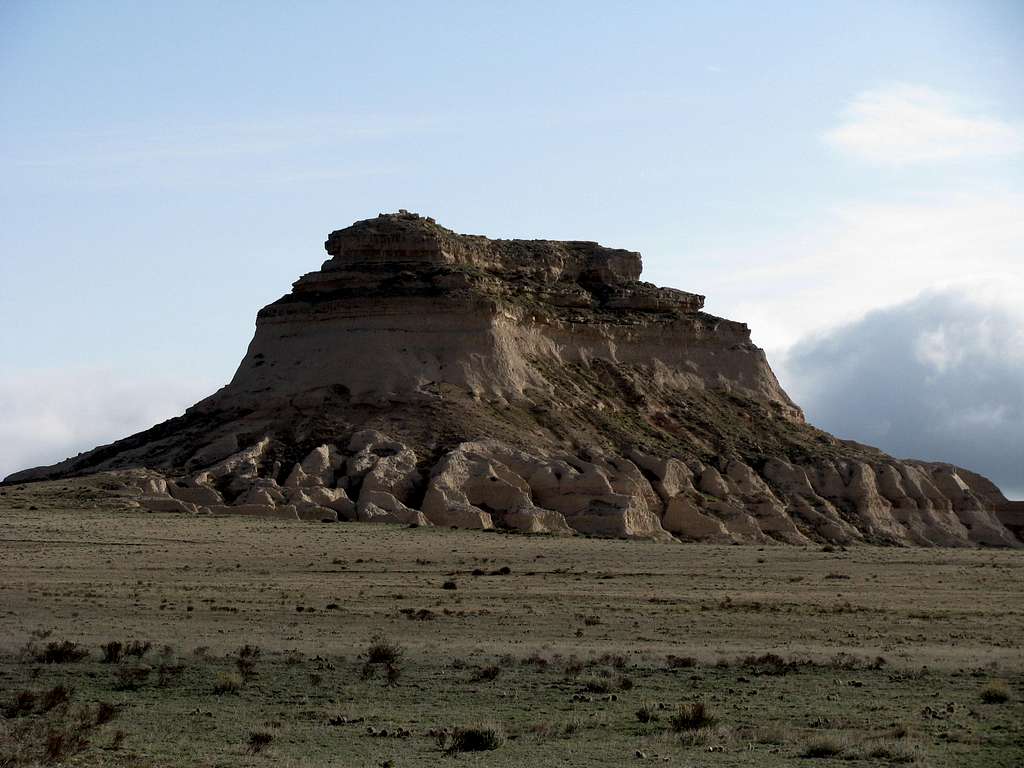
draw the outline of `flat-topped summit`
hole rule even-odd
[[[255,335],[231,382],[174,420],[63,462],[12,475],[10,482],[110,471],[150,509],[332,520],[342,519],[721,542],[839,542],[1020,546],[1021,514],[984,478],[948,465],[898,461],[875,449],[838,439],[805,423],[800,409],[787,397],[745,324],[706,314],[702,295],[642,282],[640,254],[587,241],[497,239],[455,233],[428,217],[401,211],[356,222],[327,236],[328,261],[296,280],[290,292],[258,312]]]
[[[322,266],[323,271],[347,270],[363,266],[402,265],[413,267],[440,267],[456,265],[512,275],[527,275],[539,280],[564,280],[618,284],[636,282],[641,275],[642,263],[639,253],[604,247],[594,242],[537,240],[492,240],[483,236],[458,234],[436,223],[435,219],[402,210],[361,221],[331,233],[325,243],[326,250],[333,258]]]

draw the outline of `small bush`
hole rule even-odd
[[[133,640],[124,647],[124,655],[140,659],[148,653],[152,646],[151,642],[148,641],[144,642]]]
[[[444,746],[444,751],[449,754],[465,752],[478,752],[495,750],[502,746],[506,740],[504,732],[497,725],[478,725],[465,728],[456,728],[447,738],[447,742]]]
[[[669,669],[682,669],[695,667],[697,663],[695,658],[688,656],[683,657],[670,654],[666,658],[666,662]]]
[[[607,694],[612,692],[612,683],[607,679],[599,677],[588,677],[581,681],[582,689],[588,693],[597,694]]]
[[[471,678],[471,682],[494,681],[501,675],[501,668],[496,665],[490,665],[476,669]]]
[[[109,664],[118,663],[121,661],[123,654],[123,644],[118,641],[111,641],[101,646],[101,662]]]
[[[185,668],[183,664],[174,662],[170,659],[159,664],[157,668],[157,685],[162,688],[167,687],[178,677],[184,672]]]
[[[372,641],[366,652],[366,664],[395,664],[399,662],[403,654],[402,648],[398,645],[388,641],[380,637],[376,637]]]
[[[653,704],[645,702],[636,712],[636,716],[638,721],[645,724],[655,722],[658,720],[657,708]]]
[[[681,703],[669,718],[670,725],[675,732],[679,732],[698,729],[713,726],[716,722],[716,718],[712,716],[703,702]]]
[[[885,741],[870,746],[864,753],[867,758],[874,761],[883,761],[891,763],[910,763],[916,761],[918,754],[913,744]]]
[[[534,724],[522,731],[519,735],[538,741],[544,741],[571,737],[581,729],[582,725],[580,721],[575,719],[559,723],[546,721]]]
[[[842,756],[846,749],[846,744],[840,739],[833,736],[820,736],[812,739],[805,744],[800,757],[809,758],[828,758]]]
[[[218,674],[214,683],[213,692],[218,695],[239,693],[243,686],[243,678],[239,674],[231,672],[223,672]]]
[[[797,670],[799,666],[798,662],[792,660],[788,661],[775,653],[766,653],[759,656],[750,655],[743,659],[742,665],[758,675],[777,676],[784,675]]]
[[[97,706],[94,720],[96,725],[102,725],[107,723],[114,719],[118,713],[118,707],[108,702],[100,702]]]
[[[8,719],[30,715],[34,710],[36,705],[37,697],[36,693],[30,690],[25,689],[16,693],[8,703],[3,707],[3,716]]]
[[[442,585],[442,589],[447,590],[457,590],[457,583],[452,580],[447,580]]]
[[[996,680],[987,684],[982,690],[980,695],[983,702],[987,704],[998,704],[1007,702],[1010,698],[1010,689],[1004,681]]]
[[[58,685],[43,693],[39,703],[39,711],[45,713],[61,705],[69,702],[72,694],[72,689],[61,684]]]
[[[122,691],[136,690],[142,686],[148,679],[153,669],[147,665],[122,663],[117,669],[115,676],[115,688]]]
[[[365,654],[366,659],[362,669],[362,677],[366,679],[372,676],[379,667],[385,669],[387,685],[391,686],[396,685],[401,674],[399,664],[404,653],[402,647],[379,636],[373,639]]]
[[[37,649],[31,652],[32,660],[38,663],[54,664],[65,663],[76,663],[88,657],[89,651],[75,642],[64,641],[62,642],[50,642],[41,650]]]
[[[254,730],[250,732],[247,742],[247,751],[253,754],[258,754],[268,747],[274,738],[273,734],[265,730]]]
[[[46,761],[53,763],[62,762],[84,750],[89,743],[85,733],[74,729],[51,728],[46,735],[45,750]]]
[[[236,666],[240,674],[246,679],[250,678],[256,674],[256,664],[261,655],[261,649],[257,646],[246,644],[237,650],[235,662]]]

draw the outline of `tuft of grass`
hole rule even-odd
[[[582,687],[585,692],[595,694],[607,694],[612,692],[613,686],[609,679],[595,676],[589,676],[580,681]]]
[[[669,722],[673,731],[677,732],[695,730],[712,726],[718,721],[709,711],[703,702],[681,703],[674,712],[669,716]]]
[[[845,741],[839,737],[828,735],[814,737],[805,743],[800,755],[801,757],[815,759],[839,757],[846,753],[847,745]]]
[[[636,716],[638,721],[645,724],[658,721],[657,706],[649,702],[644,702],[636,712]]]
[[[247,751],[253,754],[258,754],[265,750],[272,742],[274,738],[273,734],[266,730],[254,730],[249,733],[247,741]]]
[[[256,665],[261,655],[261,649],[257,646],[246,644],[238,649],[236,653],[235,664],[239,672],[245,680],[253,677],[256,673]]]
[[[997,704],[1006,703],[1010,698],[1010,689],[1006,682],[999,680],[993,680],[983,687],[980,694],[981,700],[987,704]]]
[[[502,669],[497,665],[493,664],[487,666],[481,667],[476,670],[471,677],[472,682],[494,681],[500,676]]]
[[[115,689],[126,691],[136,690],[146,683],[152,671],[150,666],[142,664],[135,664],[123,663],[118,666],[115,675]]]
[[[119,663],[123,656],[124,647],[120,641],[110,641],[101,646],[101,662],[109,664]]]
[[[698,664],[695,658],[688,656],[684,656],[682,657],[671,654],[666,656],[666,663],[669,669],[683,669],[695,667]]]
[[[231,694],[237,694],[241,691],[244,682],[242,676],[236,673],[230,672],[222,672],[218,674],[214,683],[213,692],[218,695]]]
[[[867,747],[863,753],[866,758],[873,761],[882,761],[890,763],[911,763],[918,759],[919,753],[914,744],[901,741],[891,741],[885,740]]]
[[[72,695],[73,689],[62,684],[59,684],[44,692],[39,701],[39,711],[45,713],[50,711],[61,705],[66,704],[70,701]]]
[[[134,640],[124,646],[124,655],[140,659],[144,657],[148,653],[152,646],[152,643],[148,641],[145,642]]]
[[[401,672],[400,663],[404,654],[403,650],[398,644],[391,642],[380,636],[376,636],[372,640],[370,645],[365,653],[365,661],[361,673],[364,680],[372,677],[378,668],[383,668],[386,674],[386,682],[388,686],[397,685]]]
[[[114,719],[117,715],[119,710],[117,706],[108,702],[100,702],[97,706],[94,720],[96,725],[102,725],[107,723]]]
[[[446,754],[491,751],[499,748],[507,741],[503,730],[495,724],[480,724],[463,728],[457,728],[446,736],[442,747]]]
[[[24,689],[14,694],[12,698],[3,708],[2,713],[4,717],[10,719],[30,715],[35,709],[37,698],[37,694],[33,691]]]

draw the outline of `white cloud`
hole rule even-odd
[[[0,382],[0,478],[19,470],[60,461],[75,454],[126,436],[183,413],[184,409],[216,389],[214,382],[194,379],[132,375],[108,369],[84,368],[67,368],[17,372],[5,375]]]
[[[1024,291],[1024,194],[1004,189],[987,189],[966,193],[920,196],[910,201],[851,202],[837,206],[805,230],[753,246],[700,254],[700,261],[723,267],[694,287],[708,296],[709,311],[749,323],[756,342],[772,351],[783,350],[805,335],[859,319],[871,310],[907,301],[926,289],[953,289],[990,295],[1003,294],[1018,302]]]
[[[1006,155],[1024,152],[1024,125],[1005,121],[992,116],[968,113],[962,110],[956,98],[927,87],[918,85],[898,84],[860,93],[844,111],[841,124],[824,135],[826,144],[875,165],[898,166],[963,158]]]

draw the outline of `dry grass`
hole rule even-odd
[[[523,765],[614,766],[633,763],[635,751],[671,765],[793,766],[816,736],[848,738],[837,764],[1020,765],[1024,704],[1016,694],[995,705],[979,700],[986,683],[998,676],[1013,695],[1024,682],[1018,639],[1024,635],[1024,613],[1013,610],[1024,566],[1014,552],[852,548],[823,554],[819,549],[711,547],[367,525],[328,525],[236,518],[198,518],[85,508],[52,511],[60,496],[36,499],[38,511],[10,507],[11,495],[0,498],[4,524],[0,665],[1,755],[22,750],[12,765],[41,765],[52,730],[54,751],[78,753],[64,761],[90,766],[215,765],[231,768],[273,763],[309,766],[394,764],[409,768],[478,760],[500,768]],[[505,738],[499,749],[445,759],[429,730],[471,723],[495,724]],[[118,690],[119,669],[150,665],[152,673],[135,689]],[[248,753],[248,735],[257,730],[275,735],[263,753]],[[70,697],[44,713],[39,702],[59,685]],[[703,715],[679,717],[678,701],[706,703]],[[92,653],[74,661],[62,651],[66,643]],[[186,665],[163,645],[192,650]],[[458,577],[457,591],[439,588]],[[98,701],[112,707],[101,718]],[[372,657],[370,678],[360,675]]]

